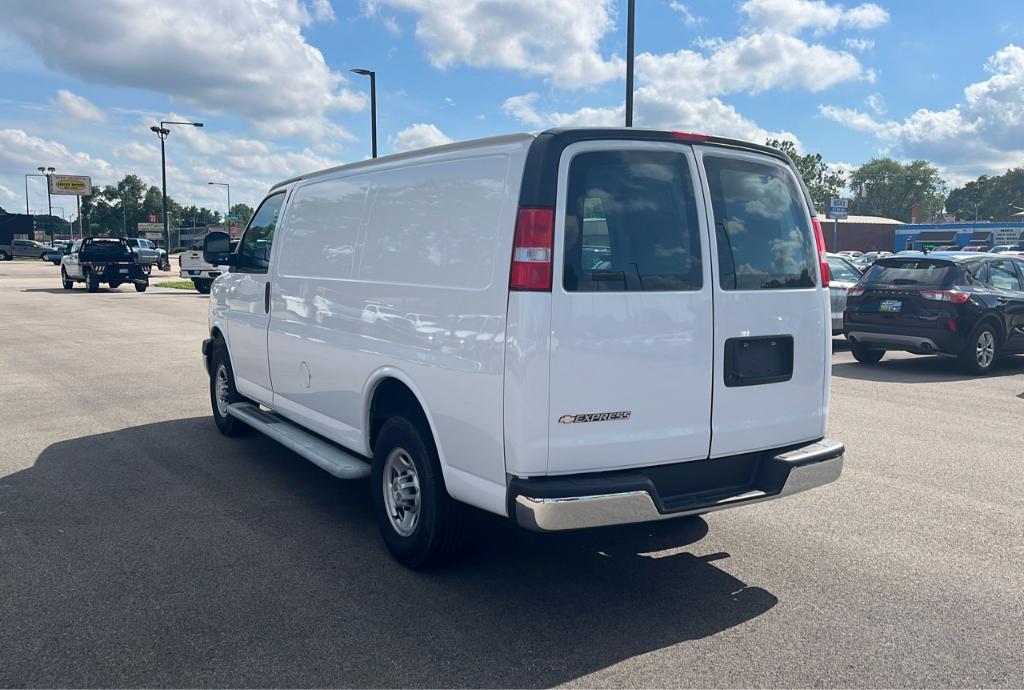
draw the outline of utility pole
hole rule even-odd
[[[372,158],[377,158],[377,123],[376,106],[375,83],[375,70],[359,69],[351,69],[350,72],[365,76],[369,76],[370,80],[371,104],[371,126],[372,148]]]
[[[627,47],[626,80],[625,127],[633,127],[633,102],[634,80],[634,50],[635,46],[634,42],[635,26],[635,0],[628,0],[627,17]]]

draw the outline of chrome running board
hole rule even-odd
[[[281,444],[331,474],[342,479],[359,479],[369,476],[371,467],[365,460],[305,430],[273,412],[263,410],[251,403],[235,403],[228,406],[228,414]]]

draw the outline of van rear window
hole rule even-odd
[[[917,259],[887,259],[875,263],[868,271],[862,280],[866,284],[909,285],[944,285],[951,279],[954,273],[955,266],[949,262]]]
[[[603,151],[577,154],[570,166],[566,212],[563,284],[566,291],[678,291],[699,290],[702,286],[700,230],[696,209],[693,183],[687,159],[682,153],[646,151]]]
[[[812,287],[816,284],[814,260],[816,249],[802,196],[788,171],[780,165],[719,156],[704,156],[704,163],[712,199],[718,249],[720,286],[725,290],[787,289]]]

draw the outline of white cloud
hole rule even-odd
[[[60,90],[54,103],[69,116],[77,120],[97,123],[104,122],[107,118],[106,114],[98,107],[87,99],[66,90]]]
[[[863,53],[873,49],[876,42],[870,39],[854,38],[844,38],[843,43],[844,47],[857,52]]]
[[[345,88],[346,77],[328,67],[321,52],[306,41],[301,29],[318,19],[333,17],[329,1],[315,0],[311,10],[299,0],[177,0],[173,2],[140,3],[129,0],[111,0],[106,3],[55,3],[32,0],[9,0],[3,28],[34,49],[51,69],[62,71],[85,81],[159,92],[192,109],[208,113],[227,113],[246,118],[259,133],[277,138],[298,136],[316,139],[339,139],[348,136],[344,129],[329,120],[331,112],[356,111],[364,108],[365,96]]]
[[[33,136],[21,129],[0,129],[0,174],[18,176],[34,171],[36,167],[42,165],[55,167],[58,173],[89,175],[99,178],[105,178],[112,174],[114,168],[106,161],[81,152],[73,152],[61,143]]]
[[[1010,44],[989,58],[984,68],[992,75],[987,79],[967,86],[964,90],[965,102],[944,110],[919,109],[901,121],[881,120],[857,110],[824,105],[819,108],[822,115],[852,129],[872,133],[881,144],[906,157],[928,159],[948,170],[951,178],[970,172],[999,172],[1024,160],[1024,48]]]
[[[312,0],[312,8],[313,18],[317,21],[335,21],[335,16],[334,11],[332,6],[330,0]]]
[[[755,93],[775,88],[820,91],[841,82],[863,77],[865,73],[856,58],[848,53],[834,51],[822,45],[807,43],[797,37],[781,33],[767,32],[714,43],[708,56],[686,48],[677,52],[658,55],[643,53],[637,56],[637,76],[665,88],[674,88],[691,96],[704,94],[715,95],[744,91]]]
[[[387,6],[417,14],[416,35],[426,46],[429,58],[435,66],[442,69],[461,64],[477,67],[493,67],[516,70],[550,79],[555,85],[573,88],[597,84],[623,77],[625,63],[617,56],[606,57],[600,53],[600,41],[614,26],[611,0],[517,0],[513,2],[496,2],[492,0],[376,0],[372,6]]]
[[[445,144],[453,141],[433,124],[416,123],[406,128],[397,133],[392,143],[392,147],[395,152],[401,152]]]
[[[878,116],[884,115],[886,111],[886,107],[884,99],[881,93],[876,92],[868,96],[865,101],[866,105]]]
[[[886,10],[874,3],[866,3],[846,10],[842,5],[830,4],[822,0],[746,0],[740,8],[748,17],[751,22],[756,28],[796,34],[806,29],[813,29],[818,32],[832,31],[841,26],[857,29],[870,29],[879,27],[888,22],[889,15]]]
[[[685,4],[676,0],[671,0],[669,7],[680,14],[685,25],[692,28],[703,25],[707,21],[706,17],[698,16]]]
[[[15,201],[19,200],[20,196],[4,185],[0,184],[0,196],[8,201]]]

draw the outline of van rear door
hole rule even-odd
[[[552,474],[616,469],[707,458],[710,445],[712,346],[712,296],[710,233],[694,155],[689,144],[630,141],[590,141],[569,145],[561,155],[556,209],[552,301],[548,472]]]
[[[709,146],[695,147],[704,182],[704,193],[714,229],[715,260],[714,293],[714,360],[711,458],[775,448],[821,438],[825,433],[830,362],[829,293],[821,284],[818,251],[810,214],[800,182],[785,162],[763,154]]]

